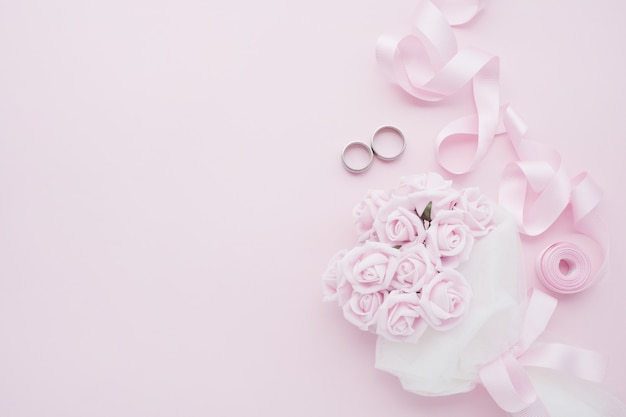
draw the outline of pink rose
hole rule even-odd
[[[431,252],[421,243],[408,246],[401,247],[401,254],[395,276],[391,282],[391,287],[404,292],[415,292],[420,291],[425,282],[433,277],[437,272],[435,268],[436,262]]]
[[[372,237],[374,220],[380,208],[389,201],[389,195],[386,191],[376,190],[369,190],[367,193],[365,198],[354,207],[353,212],[353,216],[355,219],[355,225],[357,233],[359,237],[359,242],[364,242]]]
[[[387,204],[380,209],[373,225],[378,240],[393,245],[402,245],[411,242],[423,242],[425,238],[425,232],[424,225],[422,221],[415,211],[415,208],[410,201],[400,198],[393,198]]]
[[[417,191],[431,190],[432,191],[442,191],[449,190],[452,185],[452,181],[443,179],[439,174],[431,172],[431,173],[418,174],[416,175],[402,177],[400,183],[398,190],[405,190],[407,194]]]
[[[341,267],[341,260],[344,258],[348,251],[344,249],[335,254],[331,259],[326,270],[322,276],[322,288],[324,296],[323,301],[337,301],[340,306],[344,305],[352,294],[352,290],[350,285],[346,280]]]
[[[472,294],[470,286],[462,275],[457,270],[446,270],[438,274],[432,279],[424,285],[421,295],[421,306],[423,310],[423,317],[426,322],[436,330],[446,330],[457,324],[465,312],[469,303]]]
[[[431,204],[431,210],[430,219],[434,218],[439,210],[450,210],[455,206],[459,198],[459,192],[451,187],[452,181],[445,180],[437,173],[424,174],[405,177],[402,178],[401,184],[393,193],[394,196],[401,196],[409,200],[420,216],[422,216],[427,205]]]
[[[457,203],[459,195],[455,190],[450,190],[446,191],[430,191],[416,192],[408,196],[413,205],[417,208],[418,212],[422,215],[424,210],[429,203],[431,204],[430,217],[432,220],[441,211],[452,210]]]
[[[416,208],[420,215],[423,215],[425,209],[429,204],[431,205],[430,212],[430,219],[434,219],[440,211],[452,210],[457,204],[459,197],[459,193],[455,190],[452,189],[448,190],[433,190],[435,191],[427,190],[414,192],[407,197]]]
[[[403,341],[413,343],[417,343],[422,335],[426,330],[428,325],[423,319],[421,315],[420,300],[416,292],[406,293],[397,291],[393,291],[388,294],[379,310],[376,332],[379,335],[393,341]]]
[[[377,292],[369,294],[362,294],[354,291],[348,302],[343,307],[344,317],[350,322],[358,327],[362,330],[369,330],[371,326],[375,324],[377,320],[377,313],[379,308],[383,303],[386,293],[387,292]]]
[[[428,230],[425,244],[428,248],[438,260],[437,265],[438,269],[456,268],[462,263],[468,260],[474,244],[474,237],[470,229],[464,221],[464,215],[462,211],[445,210],[438,213],[431,223]]]
[[[370,294],[387,289],[395,273],[400,251],[386,244],[372,241],[367,241],[362,245],[356,247],[349,251],[341,261],[345,278],[355,291],[365,294]]]
[[[485,236],[491,229],[491,224],[494,214],[494,205],[485,195],[481,194],[478,188],[466,188],[461,191],[458,208],[465,211],[465,221],[476,237],[477,236]]]

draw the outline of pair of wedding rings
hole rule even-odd
[[[354,141],[347,144],[342,151],[341,158],[343,164],[346,170],[353,173],[360,173],[369,169],[373,162],[375,156],[382,160],[387,161],[395,160],[404,152],[406,145],[406,141],[402,132],[397,128],[393,126],[382,126],[375,131],[371,138],[369,145],[364,142],[358,141]],[[393,141],[390,149],[390,145],[384,146],[385,152],[381,151],[381,140],[389,141]],[[363,151],[367,152],[365,158],[354,158],[353,153],[362,153]]]

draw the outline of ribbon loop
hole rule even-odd
[[[497,404],[504,410],[510,413],[518,412],[523,410],[528,407],[536,401],[537,397],[530,379],[523,368],[511,353],[507,353],[480,369],[480,377],[482,382],[486,389]]]
[[[499,58],[476,48],[465,48],[458,50],[455,36],[442,11],[430,1],[421,1],[418,7],[415,21],[415,33],[399,38],[386,36],[379,39],[377,47],[377,57],[383,68],[402,89],[412,96],[425,101],[439,101],[455,94],[471,82],[476,110],[476,117],[464,118],[454,121],[446,126],[437,140],[437,155],[445,153],[443,142],[470,141],[474,143],[475,152],[469,163],[462,164],[446,163],[444,158],[439,159],[441,165],[451,173],[460,174],[474,170],[486,155],[498,128],[500,107],[499,90]],[[461,7],[465,16],[461,21],[471,19],[482,7],[482,2],[469,0]],[[448,7],[447,10],[462,10]],[[450,6],[446,1],[440,3]]]
[[[481,382],[497,404],[503,409],[516,417],[526,416],[549,417],[548,413],[537,396],[532,383],[524,368],[526,366],[542,367],[565,372],[580,378],[596,382],[602,380],[606,367],[606,362],[602,356],[594,352],[562,344],[535,344],[536,340],[544,331],[557,305],[556,299],[537,290],[531,292],[518,343],[500,356],[480,369],[479,374]]]
[[[549,289],[557,293],[570,294],[582,291],[592,285],[600,276],[605,267],[608,250],[608,238],[603,224],[592,215],[601,200],[602,193],[599,187],[585,171],[571,178],[567,173],[558,153],[544,144],[524,139],[526,128],[514,111],[509,106],[504,113],[503,122],[520,160],[511,163],[505,168],[499,190],[499,203],[510,211],[517,221],[520,232],[532,236],[542,234],[560,217],[567,207],[571,206],[574,229],[588,239],[582,239],[583,248],[574,242],[566,241],[557,241],[547,247],[538,257],[536,270],[538,279]],[[590,252],[602,252],[598,257],[602,261],[595,262]]]
[[[586,173],[581,173],[572,179],[573,187],[570,200],[572,208],[575,223],[580,222],[583,218],[592,212],[600,203],[602,196],[602,191],[595,181]]]

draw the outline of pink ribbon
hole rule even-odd
[[[436,140],[435,153],[439,164],[450,173],[464,174],[477,168],[488,152],[496,134],[507,133],[519,159],[505,167],[499,190],[499,203],[510,211],[516,219],[520,232],[530,236],[542,235],[560,217],[567,207],[571,207],[574,219],[573,225],[576,232],[590,238],[585,243],[599,248],[599,262],[590,258],[586,247],[582,249],[567,242],[557,242],[551,245],[541,254],[537,263],[537,277],[548,288],[559,293],[572,293],[588,288],[604,270],[608,251],[608,235],[606,229],[593,213],[602,198],[599,188],[586,172],[570,178],[559,153],[542,143],[525,139],[526,126],[510,106],[501,107],[499,95],[499,61],[497,57],[474,48],[458,49],[456,39],[451,25],[465,23],[472,19],[485,4],[480,0],[460,0],[453,4],[445,0],[436,0],[437,6],[429,0],[422,0],[419,5],[414,20],[415,33],[401,37],[381,37],[377,47],[377,56],[382,66],[397,84],[412,96],[425,101],[439,101],[456,93],[471,82],[476,113],[453,121],[441,130]],[[467,159],[461,162],[455,145],[469,143],[474,151],[467,154]]]
[[[555,299],[535,289],[530,296],[519,341],[499,357],[482,368],[479,373],[481,382],[494,400],[501,408],[515,417],[531,416],[538,417],[549,417],[549,414],[538,397],[531,380],[524,368],[528,366],[555,369],[588,381],[601,382],[606,368],[605,358],[595,352],[562,344],[550,343],[535,343],[540,334],[544,331],[557,303]]]
[[[455,0],[453,3],[448,0],[433,0],[433,2],[442,12],[446,17],[451,26],[455,26],[464,24],[472,20],[487,4],[487,0]]]
[[[520,117],[508,105],[503,112],[503,124],[520,160],[511,163],[505,168],[499,190],[499,204],[512,213],[522,233],[533,236],[543,233],[560,217],[567,207],[571,207],[574,231],[589,238],[583,242],[585,248],[568,241],[559,241],[550,245],[539,255],[536,268],[537,277],[547,288],[558,293],[569,294],[581,291],[589,287],[602,273],[606,266],[609,241],[608,233],[605,226],[594,213],[602,198],[602,194],[599,187],[588,174],[584,172],[572,177],[568,175],[559,153],[542,143],[524,139],[526,127]],[[602,254],[597,259],[591,258],[590,253],[595,245]]]
[[[476,113],[454,120],[443,128],[437,137],[435,151],[439,164],[448,171],[455,174],[464,174],[475,169],[486,155],[496,134],[506,132],[501,124],[499,88],[499,57],[475,48],[464,48],[459,50],[452,26],[470,21],[485,5],[485,0],[460,0],[453,2],[445,0],[422,0],[418,5],[413,21],[414,33],[403,36],[382,36],[377,45],[377,58],[388,77],[410,95],[424,101],[439,101],[455,94],[471,82]],[[468,155],[469,159],[459,164],[454,146],[458,143],[471,143],[475,151]]]
[[[438,101],[455,94],[470,82],[472,83],[476,114],[453,121],[441,131],[437,139],[436,153],[443,167],[450,172],[460,174],[475,169],[487,153],[496,133],[499,119],[499,58],[476,48],[458,49],[455,35],[443,12],[430,1],[423,1],[419,4],[414,20],[415,33],[402,37],[383,36],[379,40],[377,47],[377,56],[389,76],[403,89],[412,96],[425,101]],[[468,142],[476,143],[474,154],[460,166],[444,163],[447,155],[446,149],[453,149],[454,144]],[[482,7],[482,2],[466,1],[462,5],[461,9],[449,8],[452,21],[464,23],[470,20]],[[462,10],[457,15],[454,10]],[[441,0],[439,4],[448,4]]]
[[[569,242],[556,242],[545,249],[538,259],[536,268],[538,277],[542,284],[553,291],[566,294],[578,292],[588,287],[593,281],[591,261],[578,246]]]

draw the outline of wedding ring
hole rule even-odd
[[[406,141],[404,136],[401,131],[397,128],[392,126],[382,126],[376,130],[372,136],[371,141],[371,148],[374,154],[380,159],[388,161],[397,159],[404,151],[406,146]],[[400,138],[401,144],[398,151],[394,153],[388,154],[390,153],[385,154],[380,152],[376,147],[377,138],[379,138],[385,133],[390,133]]]
[[[353,173],[360,173],[366,171],[371,165],[373,161],[374,152],[372,148],[363,142],[358,141],[354,141],[347,144],[344,148],[341,155],[342,162],[345,168],[349,171]],[[348,163],[346,159],[350,153],[358,152],[358,148],[364,149],[367,153],[367,161],[364,163]]]

